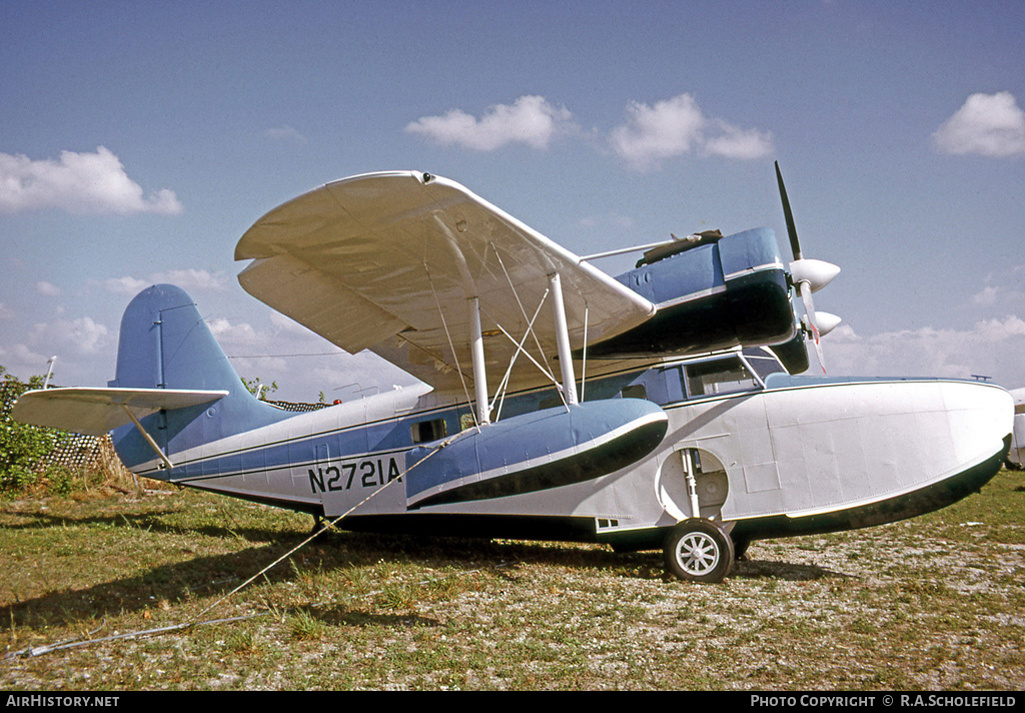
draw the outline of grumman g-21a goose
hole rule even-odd
[[[309,513],[349,530],[605,542],[618,549],[663,549],[667,571],[686,581],[719,582],[752,540],[880,525],[940,508],[978,490],[998,472],[1009,448],[1013,407],[1007,391],[984,383],[935,379],[863,379],[795,376],[809,367],[806,337],[817,341],[838,319],[814,311],[810,296],[839,270],[801,255],[782,178],[778,178],[795,261],[785,265],[772,230],[760,229],[724,236],[712,231],[645,247],[637,268],[615,279],[574,255],[453,181],[420,172],[364,174],[328,184],[273,209],[240,238],[235,259],[251,261],[238,278],[246,291],[351,353],[367,348],[419,378],[422,384],[295,415],[252,397],[211,334],[192,299],[176,286],[154,285],[131,301],[122,319],[116,377],[106,388],[59,388],[28,392],[14,406],[18,420],[87,433],[111,433],[119,456],[136,474]],[[798,320],[792,298],[802,295],[806,316]]]

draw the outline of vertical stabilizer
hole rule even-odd
[[[257,399],[248,391],[210,331],[191,297],[178,287],[164,284],[147,288],[133,299],[123,315],[120,332],[116,376],[109,387],[136,389],[186,389],[227,391],[228,395],[215,404],[164,410],[146,417],[142,423],[163,451],[174,460],[173,454],[287,418],[289,414]],[[119,455],[129,468],[153,461],[154,452],[135,427],[127,426],[113,432],[114,443]]]

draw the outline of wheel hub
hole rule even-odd
[[[712,538],[702,533],[692,533],[681,539],[679,547],[679,559],[684,569],[696,575],[703,575],[715,568],[719,559],[718,549]]]

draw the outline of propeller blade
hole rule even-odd
[[[802,253],[794,221],[792,212],[779,166],[778,161],[775,161],[775,167],[785,219],[794,259],[795,261],[802,259]]]
[[[819,363],[824,374],[826,371],[821,343],[821,334],[818,326],[818,322],[814,307],[811,285],[806,281],[799,283],[801,296],[805,306],[806,316],[806,328],[813,341]]]
[[[798,289],[805,307],[804,329],[813,342],[821,369],[826,373],[820,338],[834,329],[842,321],[838,316],[824,312],[816,314],[812,294],[828,284],[840,271],[840,267],[824,261],[813,259],[804,259],[797,234],[792,211],[778,162],[775,161],[775,170],[788,233],[794,259],[790,266],[792,282]]]

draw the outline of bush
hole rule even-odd
[[[0,438],[0,492],[22,491],[36,483],[39,477],[41,461],[63,440],[64,434],[57,430],[32,426],[14,421],[11,417],[11,410],[16,399],[26,390],[43,388],[43,376],[32,376],[27,383],[21,381],[0,366]]]

